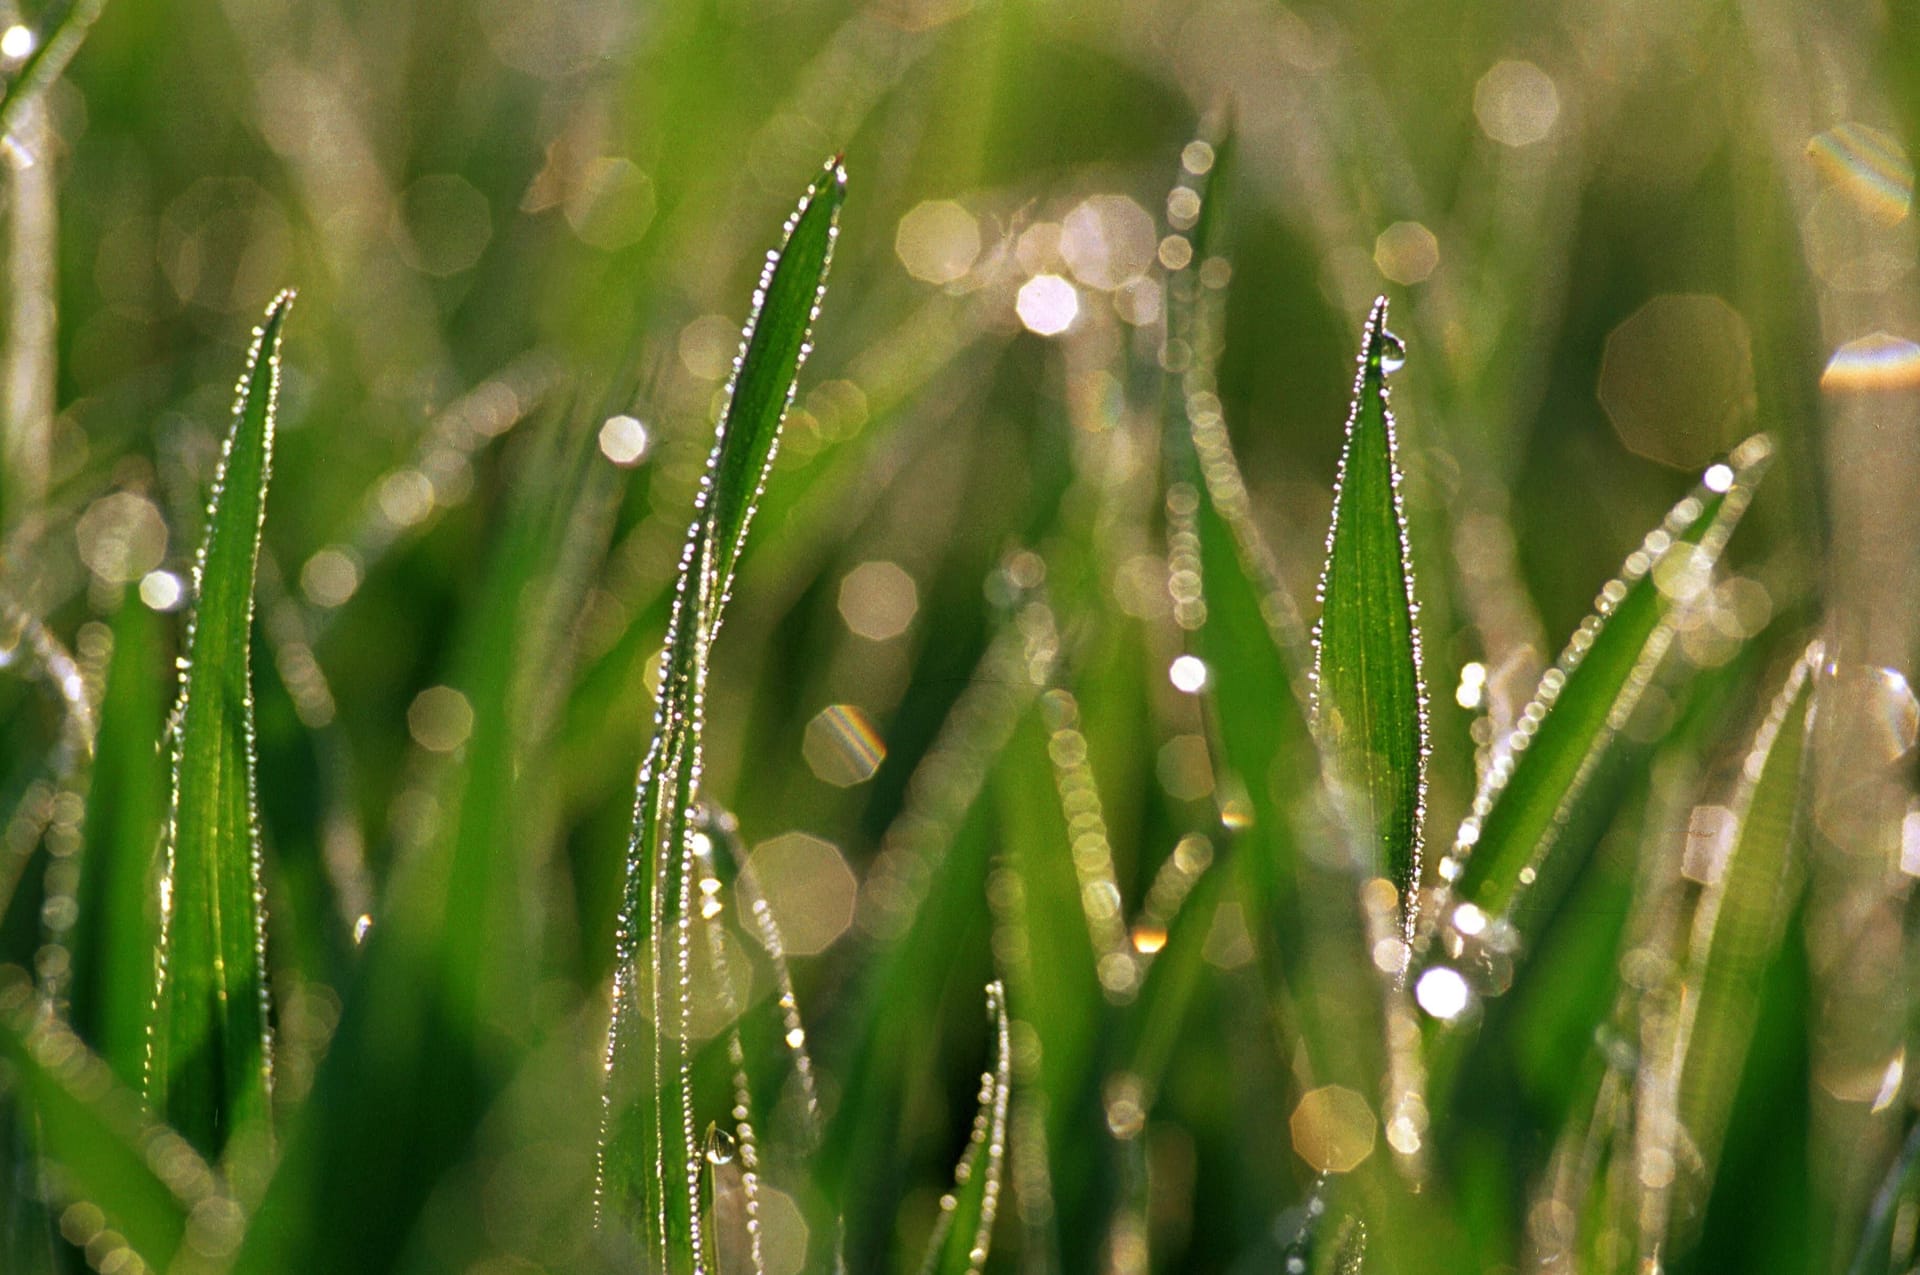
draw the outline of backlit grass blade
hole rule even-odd
[[[1753,740],[1742,769],[1742,781],[1731,808],[1733,835],[1720,860],[1700,865],[1708,881],[1693,914],[1688,944],[1686,989],[1680,1000],[1678,1117],[1694,1154],[1709,1167],[1715,1163],[1736,1092],[1730,1080],[1740,1075],[1759,1010],[1764,973],[1783,935],[1793,898],[1796,815],[1802,784],[1812,687],[1823,648],[1816,642],[1795,662]]]
[[[1535,880],[1591,774],[1652,679],[1672,639],[1674,610],[1710,584],[1712,570],[1746,507],[1773,451],[1766,435],[1754,435],[1706,472],[1700,485],[1672,509],[1597,596],[1594,614],[1582,623],[1555,666],[1546,673],[1512,736],[1499,746],[1439,874],[1452,890],[1489,916],[1506,918]]]
[[[106,5],[106,0],[71,0],[49,6],[48,13],[51,19],[36,39],[32,50],[0,93],[0,135],[10,134],[19,122],[21,110],[38,98],[60,77]]]
[[[607,1050],[607,1101],[599,1167],[602,1210],[636,1226],[657,1269],[670,1274],[702,1270],[701,1148],[696,1144],[690,1043],[691,991],[687,981],[695,913],[693,851],[709,656],[755,504],[767,476],[821,300],[845,190],[845,172],[836,157],[802,200],[786,229],[786,243],[769,258],[744,335],[742,355],[718,429],[683,556],[667,636],[656,706],[654,739],[642,764],[617,942],[613,1018]]]
[[[275,299],[257,333],[209,506],[205,539],[195,570],[194,608],[173,724],[173,784],[161,888],[159,975],[149,1037],[146,1090],[149,1103],[203,1154],[218,1158],[236,1129],[267,1124],[272,1077],[259,835],[256,817],[253,706],[249,667],[254,578],[271,469],[282,326],[293,298],[287,291]]]
[[[1417,606],[1401,491],[1402,483],[1387,376],[1405,360],[1404,347],[1386,328],[1387,301],[1377,299],[1364,331],[1320,587],[1323,611],[1315,632],[1315,726],[1332,765],[1334,783],[1357,828],[1373,838],[1371,873],[1389,878],[1401,893],[1406,927],[1411,932],[1420,877],[1428,738]]]
[[[0,967],[0,1059],[9,1075],[13,1092],[34,1119],[42,1152],[51,1164],[50,1179],[57,1204],[89,1206],[68,1209],[63,1218],[70,1240],[86,1248],[99,1269],[114,1269],[114,1250],[129,1246],[151,1271],[167,1270],[186,1233],[189,1215],[203,1204],[206,1217],[238,1224],[238,1211],[214,1197],[215,1179],[206,1164],[177,1134],[150,1124],[135,1093],[117,1084],[107,1064],[89,1051],[67,1028],[39,1012],[31,978],[18,967]]]
[[[996,981],[987,987],[987,1012],[994,1029],[993,1069],[982,1073],[978,1108],[966,1148],[956,1168],[952,1190],[940,1199],[941,1210],[920,1275],[979,1275],[988,1260],[1001,1189],[1011,1080],[1010,1031],[1002,985]]]

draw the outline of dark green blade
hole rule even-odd
[[[677,974],[685,968],[693,917],[691,843],[699,783],[708,659],[753,511],[772,461],[822,296],[845,191],[845,171],[836,157],[811,187],[787,225],[785,244],[768,262],[743,339],[743,356],[721,419],[681,566],[668,632],[655,714],[656,736],[642,764],[618,936],[613,1017],[607,1052],[607,1113],[602,1133],[600,1168],[603,1213],[635,1226],[659,1271],[676,1273],[698,1269],[703,1227],[689,1041],[690,990]]]
[[[1315,725],[1331,764],[1336,791],[1355,829],[1371,837],[1373,856],[1363,869],[1389,878],[1400,892],[1407,924],[1411,928],[1421,869],[1427,745],[1427,718],[1413,580],[1387,376],[1405,357],[1399,341],[1386,328],[1387,300],[1378,298],[1366,323],[1336,490],[1320,592],[1323,609],[1315,634]]]
[[[256,337],[208,510],[206,537],[195,572],[195,602],[174,722],[173,791],[162,880],[160,959],[146,1082],[147,1100],[204,1155],[218,1158],[236,1129],[268,1126],[271,1062],[259,833],[255,813],[252,698],[249,667],[254,578],[271,469],[281,329],[294,295],[285,291],[271,304]]]
[[[162,641],[163,617],[134,599],[123,604],[113,626],[113,652],[102,705],[98,741],[88,795],[80,876],[76,894],[78,913],[71,939],[73,970],[70,1021],[81,1037],[106,1060],[122,1083],[137,1088],[142,1083],[149,1016],[153,1007],[152,967],[158,924],[154,886],[167,794],[166,766],[156,747],[166,725],[166,653]]]

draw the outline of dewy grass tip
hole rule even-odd
[[[1314,633],[1313,713],[1316,731],[1329,760],[1333,785],[1355,834],[1370,837],[1374,855],[1365,868],[1390,880],[1399,893],[1406,932],[1412,934],[1421,874],[1428,746],[1427,700],[1421,664],[1421,642],[1395,423],[1387,377],[1405,363],[1405,345],[1386,327],[1387,299],[1375,301],[1363,332],[1319,590],[1322,613]]]

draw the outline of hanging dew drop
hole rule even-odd
[[[705,1157],[709,1164],[717,1166],[728,1164],[734,1160],[738,1146],[733,1136],[725,1130],[716,1126],[709,1129],[705,1151]]]
[[[1392,373],[1401,369],[1406,363],[1406,350],[1404,342],[1395,334],[1383,329],[1380,334],[1379,362],[1383,372]]]

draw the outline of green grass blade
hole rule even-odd
[[[44,37],[38,38],[32,51],[0,92],[0,136],[9,135],[19,123],[22,111],[62,75],[92,26],[105,8],[106,0],[73,0],[62,7],[57,5]]]
[[[1335,785],[1357,828],[1373,838],[1371,873],[1389,878],[1401,893],[1405,923],[1411,933],[1420,876],[1428,737],[1416,603],[1387,375],[1406,357],[1399,340],[1386,329],[1387,301],[1376,300],[1364,332],[1320,588],[1323,612],[1315,633],[1315,726],[1331,761]]]
[[[163,872],[159,977],[150,1034],[146,1089],[150,1103],[202,1153],[217,1158],[238,1128],[266,1125],[272,1081],[259,834],[255,813],[252,697],[249,664],[254,579],[271,467],[281,331],[293,294],[285,291],[269,307],[239,387],[235,418],[214,484],[204,545],[195,572],[195,603],[174,723],[173,791]]]
[[[1443,882],[1491,917],[1507,917],[1535,879],[1589,777],[1653,677],[1672,639],[1672,615],[1680,600],[1706,581],[1745,509],[1773,451],[1767,436],[1757,434],[1736,448],[1725,463],[1709,469],[1701,484],[1671,510],[1598,595],[1595,613],[1583,623],[1520,717],[1521,725],[1495,756],[1440,873]]]
[[[1901,1214],[1910,1212],[1920,1194],[1920,1123],[1916,1123],[1910,1130],[1873,1200],[1846,1275],[1888,1275],[1906,1267],[1900,1256],[1903,1250],[1907,1260],[1911,1260],[1912,1248],[1911,1229],[1902,1227]],[[1904,1228],[1908,1233],[1903,1237],[1899,1234]]]
[[[106,1062],[91,1053],[66,1027],[38,1012],[30,976],[16,967],[0,967],[0,1058],[12,1075],[14,1089],[37,1124],[39,1145],[55,1169],[50,1179],[58,1202],[92,1206],[69,1212],[77,1242],[83,1245],[112,1228],[152,1271],[165,1271],[182,1243],[195,1206],[212,1200],[208,1216],[229,1216],[213,1195],[215,1178],[202,1159],[178,1135],[148,1122],[133,1091],[117,1085]],[[106,1243],[94,1260],[104,1268],[112,1243]]]
[[[607,1049],[607,1101],[599,1168],[603,1220],[608,1212],[637,1226],[659,1271],[696,1271],[702,1268],[701,1148],[696,1144],[689,1040],[690,990],[679,973],[687,968],[694,911],[691,847],[699,790],[708,658],[755,504],[767,475],[819,307],[845,192],[845,172],[836,157],[810,189],[787,224],[785,243],[768,261],[744,335],[742,357],[718,429],[683,558],[667,636],[651,746],[642,764],[617,942],[613,1020]]]
[[[811,349],[811,329],[818,316],[845,194],[845,169],[836,156],[785,224],[783,247],[769,261],[744,332],[740,361],[728,395],[703,496],[709,502],[717,593],[713,617],[717,628],[718,611],[731,589],[737,563],[778,446],[780,426],[796,392],[799,372]]]
[[[941,1212],[921,1268],[921,1275],[979,1275],[988,1259],[1001,1188],[1011,1077],[1010,1031],[1002,985],[996,981],[987,987],[987,1013],[995,1028],[994,1067],[982,1075],[979,1105],[966,1148],[955,1171],[953,1189],[941,1199]]]
[[[527,866],[530,848],[547,844],[534,773],[547,736],[526,684],[553,680],[559,663],[544,635],[578,609],[579,595],[554,583],[564,536],[597,502],[583,436],[557,410],[502,460],[522,473],[506,500],[482,580],[456,634],[448,678],[470,701],[469,739],[429,783],[440,816],[430,835],[396,867],[376,905],[339,1021],[233,1269],[251,1275],[302,1269],[375,1273],[396,1268],[435,1188],[467,1152],[476,1128],[508,1079],[517,1052],[540,1026],[530,987],[537,972],[539,884]]]
[[[1709,1167],[1715,1162],[1735,1096],[1730,1078],[1740,1076],[1757,1018],[1764,974],[1782,937],[1793,902],[1794,847],[1812,689],[1822,650],[1817,642],[1794,664],[1750,746],[1732,811],[1737,829],[1724,861],[1710,869],[1709,881],[1694,911],[1688,947],[1687,993],[1681,998],[1679,1118],[1696,1154]]]
[[[71,1022],[82,1038],[106,1060],[123,1083],[137,1088],[142,1081],[153,991],[151,982],[158,918],[154,902],[155,868],[167,796],[166,769],[156,747],[165,727],[165,650],[162,643],[162,617],[138,601],[128,601],[114,621],[113,649],[102,705],[95,761],[88,793],[72,949]]]

